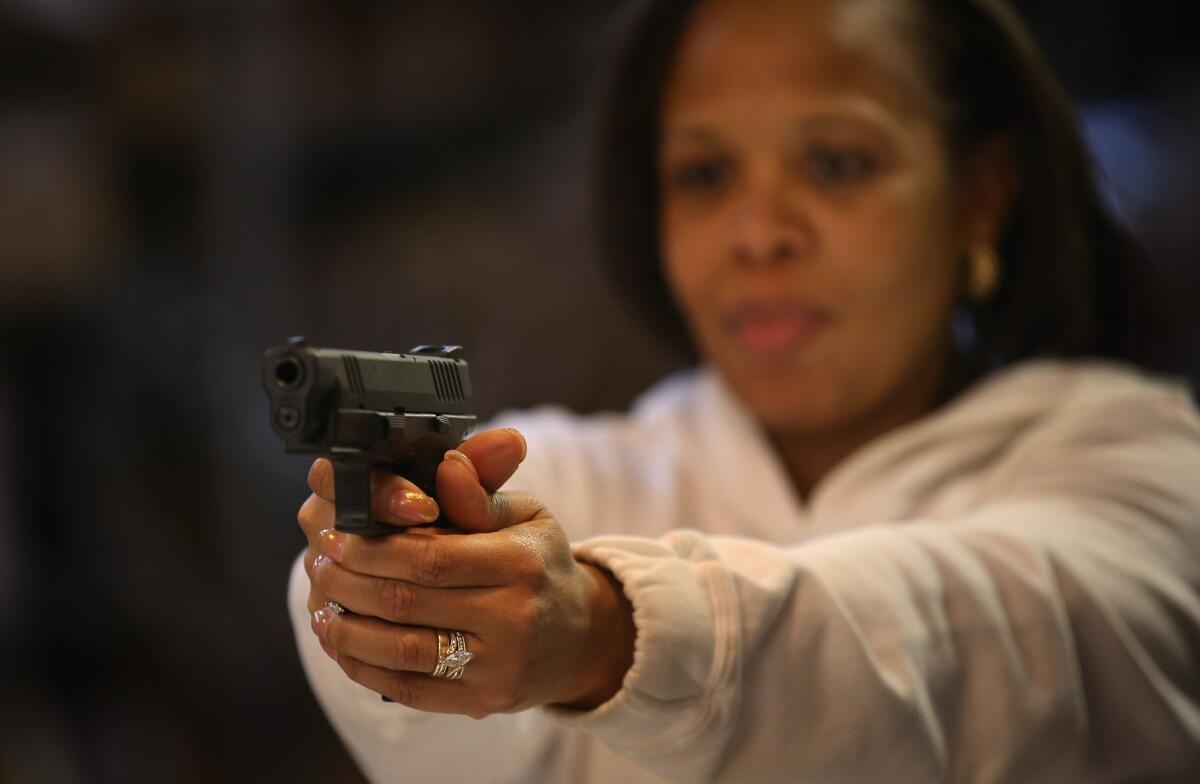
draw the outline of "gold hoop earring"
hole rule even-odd
[[[974,247],[969,255],[968,264],[967,292],[971,301],[976,304],[986,303],[994,294],[999,281],[1000,269],[998,254],[993,246],[984,244]]]

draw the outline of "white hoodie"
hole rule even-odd
[[[638,400],[631,414],[577,417],[558,407],[501,416],[499,425],[519,427],[529,443],[528,457],[507,487],[531,491],[550,508],[576,544],[576,555],[613,571],[634,606],[637,653],[620,693],[592,712],[543,709],[482,719],[424,714],[389,703],[347,679],[311,635],[306,605],[308,582],[299,561],[292,574],[290,604],[302,660],[319,701],[364,771],[375,782],[753,782],[1041,782],[1186,780],[1200,768],[1200,419],[1185,389],[1114,364],[1036,361],[997,373],[937,412],[869,443],[838,465],[802,504],[753,418],[714,372],[706,369],[667,379]]]

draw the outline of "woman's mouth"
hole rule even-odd
[[[805,305],[789,304],[762,305],[757,304],[741,307],[726,319],[727,331],[737,342],[750,351],[763,355],[777,355],[797,350],[811,342],[832,320],[831,314],[821,309]]]

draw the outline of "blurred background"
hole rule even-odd
[[[587,162],[607,35],[620,5],[607,0],[550,3],[474,0],[0,0],[0,696],[0,782],[230,781],[352,782],[361,780],[306,690],[283,606],[287,572],[302,543],[294,515],[305,495],[306,460],[284,456],[268,425],[257,365],[263,349],[297,333],[324,345],[400,351],[423,342],[467,345],[481,416],[552,400],[585,412],[618,407],[685,360],[637,323],[599,271],[589,226]],[[1109,196],[1164,270],[1188,327],[1192,377],[1200,375],[1196,317],[1200,293],[1200,51],[1179,3],[1018,2],[1067,85],[1108,179]]]

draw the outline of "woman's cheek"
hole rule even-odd
[[[706,333],[711,332],[712,325],[703,322],[717,317],[717,265],[712,256],[713,241],[707,241],[704,234],[695,230],[683,231],[676,228],[669,236],[664,249],[666,278],[672,294],[694,326]]]

